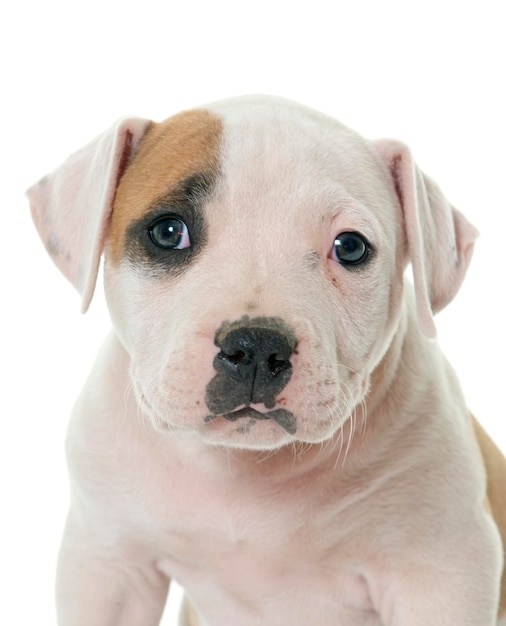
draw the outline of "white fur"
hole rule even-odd
[[[429,304],[432,275],[436,273],[404,223],[408,199],[399,198],[387,152],[406,158],[403,147],[367,142],[329,118],[283,101],[249,98],[209,106],[224,122],[219,185],[204,210],[209,224],[208,244],[187,270],[173,280],[148,279],[126,261],[115,265],[106,246],[105,285],[114,329],[103,348],[73,413],[67,441],[73,499],[60,557],[58,584],[60,626],[155,626],[159,622],[170,578],[182,583],[204,626],[492,626],[497,623],[498,587],[502,563],[498,530],[484,509],[486,478],[460,386],[436,343],[424,336],[432,332]],[[297,433],[290,435],[271,419],[248,424],[217,419],[206,423],[205,390],[213,375],[214,335],[221,324],[246,315],[284,318],[297,336],[297,353],[292,357],[293,375],[276,404],[297,416]],[[372,264],[360,271],[349,271],[328,256],[337,233],[362,231],[377,251]],[[447,268],[439,268],[438,308],[453,296],[463,275],[442,276]],[[402,279],[407,262],[416,255],[425,275],[415,275],[416,294]],[[439,220],[412,200],[424,239],[440,237],[437,227],[432,235],[423,224]],[[455,268],[467,265],[471,235],[462,243],[460,237],[469,226],[462,220],[456,248],[463,253]],[[418,185],[434,208],[436,191],[418,172]]]

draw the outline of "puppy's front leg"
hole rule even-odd
[[[169,587],[169,580],[161,574],[146,556],[142,549],[122,548],[118,546],[108,546],[98,541],[91,529],[85,529],[71,510],[68,517],[59,557],[56,588],[57,613],[59,626],[158,626],[162,615]]]
[[[457,543],[442,542],[437,553],[433,552],[434,546],[429,547],[426,551],[413,551],[409,562],[400,563],[397,572],[387,585],[380,613],[384,625],[389,626],[486,626],[496,626],[498,613],[500,580],[502,567],[502,550],[497,530],[490,519],[482,518],[479,530],[458,534]]]
[[[443,576],[426,574],[411,577],[410,582],[405,581],[404,586],[399,586],[397,599],[394,603],[392,610],[387,611],[388,617],[382,617],[382,624],[389,626],[497,626],[498,601],[494,592],[481,584],[473,585],[464,584],[453,572],[449,571]]]

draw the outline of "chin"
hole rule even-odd
[[[293,443],[299,439],[287,432],[274,421],[264,420],[244,419],[236,422],[227,420],[223,417],[217,417],[205,423],[203,427],[198,430],[198,436],[207,443],[226,448],[256,451],[271,451]]]

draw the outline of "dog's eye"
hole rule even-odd
[[[191,247],[191,245],[188,228],[184,221],[176,217],[166,216],[155,221],[149,229],[149,235],[152,242],[158,247],[167,250],[179,250]]]
[[[363,263],[368,259],[370,251],[370,246],[364,236],[356,232],[343,232],[337,236],[334,242],[332,253],[332,258],[343,265],[351,265],[355,266]]]

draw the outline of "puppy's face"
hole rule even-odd
[[[209,442],[240,448],[271,449],[292,441],[321,442],[333,435],[352,415],[367,393],[369,377],[389,346],[399,315],[405,257],[399,205],[387,169],[368,143],[338,123],[303,108],[286,109],[273,103],[252,102],[247,106],[228,104],[182,114],[150,127],[121,180],[116,195],[106,253],[106,295],[115,327],[131,358],[133,385],[140,404],[159,430],[195,434]]]

